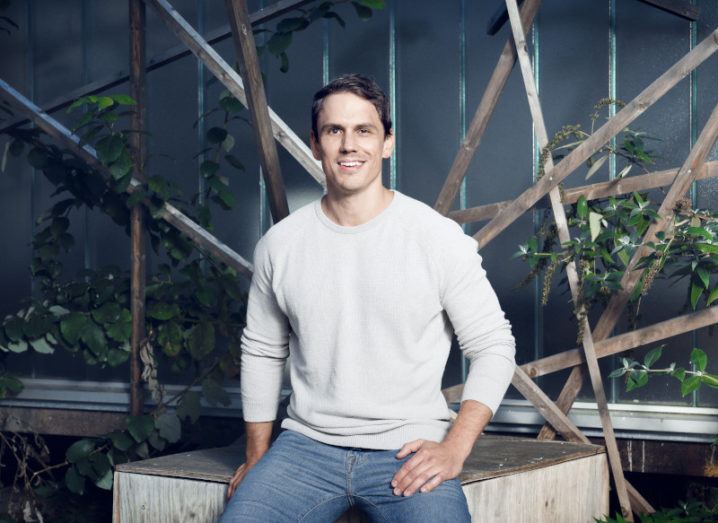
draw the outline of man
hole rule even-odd
[[[467,504],[457,477],[476,440],[498,406],[513,375],[515,350],[509,324],[483,271],[476,244],[459,226],[422,203],[382,186],[382,160],[391,156],[394,140],[386,96],[372,80],[357,74],[336,78],[315,95],[312,110],[311,147],[327,178],[326,195],[273,226],[257,244],[242,347],[241,387],[247,439],[246,464],[239,467],[230,484],[230,500],[221,521],[332,521],[355,504],[374,521],[470,521]],[[452,326],[463,352],[471,361],[458,418],[450,425],[450,412],[439,388],[451,344]],[[289,354],[292,393],[283,431],[270,449],[270,437],[279,401],[284,364]]]

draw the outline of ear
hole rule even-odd
[[[386,159],[390,158],[394,149],[395,143],[395,138],[393,132],[386,135],[384,139],[382,154],[382,158]]]
[[[313,131],[311,131],[310,134],[310,146],[314,159],[319,160],[321,160],[319,145],[318,141]]]

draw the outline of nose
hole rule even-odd
[[[341,150],[342,153],[350,152],[356,150],[355,139],[352,133],[347,132],[342,135]]]

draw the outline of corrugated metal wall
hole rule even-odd
[[[429,204],[433,204],[509,32],[505,26],[497,36],[487,36],[484,28],[500,2],[457,0],[437,3],[427,0],[387,0],[388,6],[365,23],[357,20],[349,4],[338,8],[349,24],[344,30],[333,21],[323,21],[296,35],[289,52],[290,70],[284,75],[271,55],[264,58],[270,106],[307,142],[311,96],[327,79],[348,71],[373,75],[392,97],[398,147],[384,173],[386,184]],[[593,104],[606,96],[630,100],[718,25],[716,0],[695,1],[702,11],[700,22],[692,23],[634,0],[545,0],[529,39],[549,134],[568,123],[587,123]],[[21,27],[10,35],[0,34],[0,76],[41,105],[70,90],[128,68],[128,9],[124,2],[80,0],[14,0],[9,14]],[[222,88],[191,56],[147,75],[150,172],[167,176],[190,194],[201,182],[194,154],[200,150],[202,129],[191,129],[194,121],[215,103]],[[555,289],[548,307],[540,307],[538,285],[515,289],[527,271],[524,262],[510,259],[519,244],[539,225],[537,216],[527,213],[482,251],[486,268],[514,327],[522,362],[570,348],[576,338],[567,296]],[[457,199],[457,205],[471,206],[513,198],[534,181],[538,154],[520,74],[513,71]],[[50,205],[51,185],[21,161],[12,161],[0,178],[0,290],[0,313],[12,312],[33,289],[28,269],[34,220]],[[717,100],[718,58],[714,57],[670,92],[632,125],[659,137],[656,170],[680,165]],[[251,129],[242,124],[233,131],[247,173],[229,175],[239,204],[230,212],[217,211],[216,235],[245,257],[251,257],[254,244],[270,222]],[[111,264],[129,267],[129,239],[101,214],[91,211],[76,215],[71,228],[80,245],[64,260],[71,273],[76,269]],[[610,401],[718,407],[717,391],[702,391],[683,401],[674,383],[657,379],[644,389],[626,395],[619,382],[607,382]],[[17,369],[29,376],[83,380],[125,379],[126,370],[96,370],[60,357],[35,358],[15,358]],[[291,210],[319,197],[322,189],[283,151],[279,149]],[[173,5],[202,33],[227,23],[223,2],[176,0]],[[643,326],[680,313],[684,300],[683,292],[663,285],[643,304]],[[147,56],[151,57],[179,43],[148,7]],[[694,344],[710,350],[716,343],[706,330],[669,340],[671,357],[685,363]],[[718,204],[717,181],[701,181],[693,193],[695,204],[704,207]],[[446,384],[462,380],[463,364],[456,355],[451,359]],[[555,396],[566,373],[540,379],[541,386]],[[235,56],[230,39],[215,47],[232,64]],[[612,162],[601,178],[613,177],[622,165]],[[565,186],[583,185],[583,175],[575,172]],[[54,115],[64,122],[72,120],[62,111]],[[602,368],[611,370],[616,362],[605,360]],[[479,229],[476,224],[467,226],[469,234]],[[126,84],[111,92],[128,92]]]

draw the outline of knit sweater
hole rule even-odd
[[[442,378],[452,341],[452,326],[464,355],[471,362],[462,398],[477,400],[495,412],[513,376],[515,345],[510,326],[485,275],[475,241],[456,224],[420,202],[396,191],[390,205],[368,222],[352,227],[340,226],[325,216],[319,200],[303,207],[272,227],[255,247],[253,277],[248,298],[247,323],[242,336],[241,385],[244,420],[251,422],[275,420],[279,401],[284,367],[288,355],[292,393],[287,417],[282,426],[331,445],[372,449],[395,449],[416,438],[441,441],[449,428],[449,409],[441,391]]]

